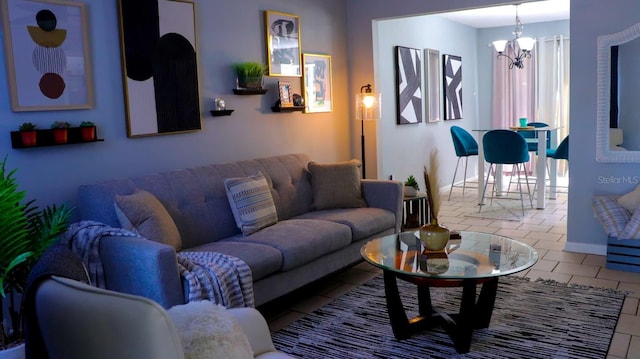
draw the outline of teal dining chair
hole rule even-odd
[[[450,200],[453,188],[456,187],[462,187],[463,191],[463,197],[466,188],[468,160],[470,156],[478,156],[478,144],[474,137],[467,131],[461,127],[457,126],[452,126],[450,129],[455,151],[458,158],[451,185],[448,199]],[[455,181],[461,158],[465,158],[463,182],[462,186],[458,185],[455,185]],[[468,187],[471,188],[478,188],[476,187]]]
[[[522,214],[524,217],[524,200],[523,183],[519,179],[524,171],[525,183],[527,187],[527,193],[531,207],[533,208],[533,201],[529,184],[527,171],[523,166],[530,160],[529,149],[525,140],[521,135],[514,131],[497,129],[489,131],[484,135],[482,140],[485,160],[490,164],[483,190],[481,204],[485,201],[488,182],[492,172],[495,178],[497,164],[512,165],[517,173],[518,177],[517,183],[520,195],[519,197],[521,204]],[[498,190],[494,184],[491,194],[491,204],[493,201],[494,195]],[[482,210],[483,205],[480,205],[479,212]],[[507,196],[503,198],[509,199]]]

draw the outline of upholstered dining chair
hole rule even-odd
[[[526,139],[529,150],[529,152],[537,152],[538,148],[537,138],[538,134],[537,132],[529,131],[518,131],[518,133]],[[546,123],[542,122],[529,122],[526,126],[532,126],[536,128],[541,128],[550,126]],[[546,147],[550,149],[550,137],[548,134],[547,139]]]
[[[456,187],[462,187],[463,191],[463,196],[466,188],[467,178],[468,157],[472,156],[478,156],[478,144],[474,137],[467,131],[461,127],[457,126],[452,126],[450,129],[455,151],[458,158],[456,165],[448,199],[450,200],[453,188]],[[461,158],[464,158],[464,174],[462,186],[455,184],[456,177]],[[478,188],[476,187],[468,187],[471,188]]]
[[[567,135],[560,143],[556,148],[550,148],[546,150],[546,155],[548,160],[569,160],[569,135]],[[548,163],[547,162],[546,167],[549,179],[551,176]],[[534,193],[537,189],[537,182],[534,188]]]
[[[517,172],[518,176],[518,184],[523,217],[524,215],[524,200],[522,184],[520,177],[524,171],[525,181],[531,207],[533,207],[532,197],[526,169],[524,169],[524,165],[529,161],[530,157],[528,147],[526,141],[521,135],[514,131],[497,129],[489,131],[484,135],[482,140],[484,153],[486,162],[490,164],[483,190],[481,203],[484,203],[489,178],[493,172],[495,178],[497,164],[512,165]],[[491,203],[493,202],[494,194],[498,190],[494,184],[491,195]],[[483,206],[481,205],[478,212],[480,212]]]

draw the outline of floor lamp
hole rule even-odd
[[[368,120],[376,120],[379,115],[379,106],[380,100],[379,95],[373,92],[370,84],[366,84],[360,88],[360,92],[357,96],[357,109],[358,113],[357,116],[361,121],[361,145],[362,167],[362,177],[365,178],[366,176],[365,141],[364,122]]]

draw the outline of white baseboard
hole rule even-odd
[[[591,244],[583,243],[567,242],[564,249],[565,251],[583,253],[599,255],[606,255],[607,249],[607,244]]]

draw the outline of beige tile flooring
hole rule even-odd
[[[625,301],[608,354],[608,359],[627,358],[640,359],[640,273],[624,272],[606,269],[604,256],[567,252],[563,250],[566,238],[567,193],[559,193],[557,200],[548,200],[547,207],[543,210],[538,210],[519,221],[486,219],[469,217],[466,214],[477,212],[475,189],[467,189],[463,198],[461,189],[455,188],[450,201],[444,196],[440,211],[439,220],[453,230],[462,230],[487,232],[505,235],[533,246],[539,253],[539,262],[530,269],[519,274],[533,279],[546,278],[559,281],[626,290],[632,292]],[[258,308],[265,315],[272,331],[276,331],[306,314],[311,312],[380,273],[367,263],[360,263],[291,294]]]

